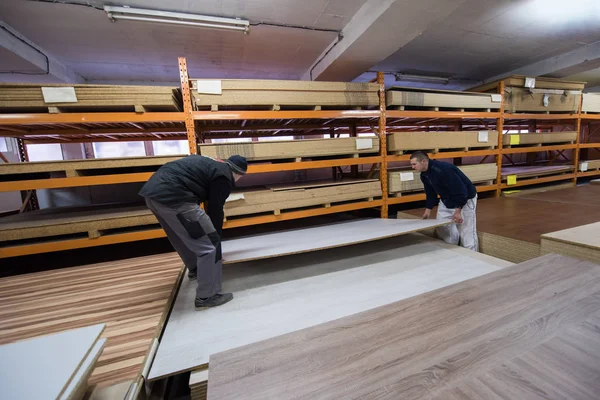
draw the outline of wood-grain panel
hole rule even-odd
[[[137,379],[153,340],[160,333],[179,281],[183,265],[178,255],[168,254],[49,271],[0,279],[0,345],[32,337],[105,322],[106,328],[102,336],[107,339],[106,346],[90,379],[90,384],[109,385],[126,380]]]
[[[577,336],[571,332],[589,321],[596,321],[600,304],[600,265],[550,254],[524,263],[375,309],[327,323],[211,356],[209,370],[208,399],[318,398],[323,399],[424,399],[439,395],[446,390],[454,390],[449,398],[461,395],[455,388],[482,374],[491,373],[516,358],[533,351],[542,362],[531,370],[533,376],[549,388],[559,390],[567,385],[577,391],[565,398],[594,398],[583,394],[593,395],[599,393],[600,383],[596,373],[600,359],[595,350],[600,340],[600,330],[591,328]],[[514,384],[506,381],[476,393],[478,399],[521,399]],[[553,369],[555,377],[545,375],[537,370]],[[542,352],[535,353],[539,346],[544,347]],[[575,384],[570,378],[578,374]]]

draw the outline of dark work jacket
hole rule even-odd
[[[476,197],[476,188],[466,175],[460,169],[453,165],[448,163],[434,160],[430,160],[428,170],[420,174],[421,180],[424,185],[426,196],[426,208],[431,209],[435,207],[438,203],[438,194],[446,207],[450,209],[455,208],[461,208],[466,204],[468,199]]]
[[[234,186],[233,174],[228,164],[211,158],[198,155],[190,155],[188,156],[165,164],[156,171],[142,188],[139,194],[144,197],[149,198],[162,204],[175,208],[185,203],[197,203],[208,202],[207,213],[219,235],[221,236],[224,215],[223,208],[226,200]]]

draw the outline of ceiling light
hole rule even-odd
[[[111,21],[115,22],[118,20],[129,20],[190,26],[206,28],[241,31],[248,35],[250,25],[249,21],[240,19],[215,17],[184,13],[152,10],[126,7],[108,6],[104,6],[104,10]]]
[[[394,76],[396,81],[405,81],[428,82],[438,82],[448,84],[450,79],[448,78],[433,76],[427,76],[415,75],[399,73],[395,73]]]

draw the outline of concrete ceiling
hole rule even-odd
[[[372,79],[374,74],[367,71],[387,71],[386,84],[462,89],[512,73],[553,76],[589,81],[588,87],[600,86],[600,1],[594,0],[399,0],[229,0],[203,1],[177,0],[124,0],[120,3],[89,0],[34,1],[30,0],[1,0],[0,19],[37,47],[51,55],[63,80],[111,83],[178,83],[177,56],[186,55],[192,77],[354,80],[361,81]],[[105,4],[120,5],[247,19],[254,23],[265,23],[342,31],[341,37],[335,32],[261,25],[252,27],[249,35],[233,32],[129,21],[110,22],[101,8]],[[0,50],[0,70],[36,71],[40,69],[41,60],[34,64],[9,54]],[[450,78],[447,84],[425,80],[395,82],[393,73]],[[48,77],[0,74],[0,81],[31,81]],[[86,3],[90,6],[60,4],[66,2]]]

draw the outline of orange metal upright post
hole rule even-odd
[[[573,180],[575,185],[577,184],[577,179],[579,164],[580,153],[581,133],[582,135],[581,128],[581,112],[582,106],[583,96],[582,94],[578,108],[578,117],[576,121],[576,130],[577,134],[576,139],[576,146],[574,150],[574,156],[573,154],[574,164],[574,176]]]
[[[377,72],[377,81],[379,85],[380,106],[379,127],[380,149],[381,159],[380,176],[382,188],[382,199],[381,218],[388,218],[388,181],[387,158],[387,148],[386,125],[386,106],[385,89],[384,72]]]
[[[497,167],[497,182],[496,180],[497,187],[495,195],[497,197],[501,196],[502,174],[501,176],[502,171],[503,149],[503,139],[504,117],[504,107],[505,103],[504,96],[504,81],[500,81],[498,84],[498,91],[502,97],[500,111],[500,115],[498,119],[497,118],[496,128],[498,132],[498,144],[497,149],[498,153],[496,157]]]
[[[197,154],[197,142],[195,128],[195,124],[192,112],[193,111],[189,78],[186,59],[185,57],[179,57],[178,60],[179,63],[180,77],[182,92],[183,105],[185,116],[185,122],[188,140],[190,154]]]

